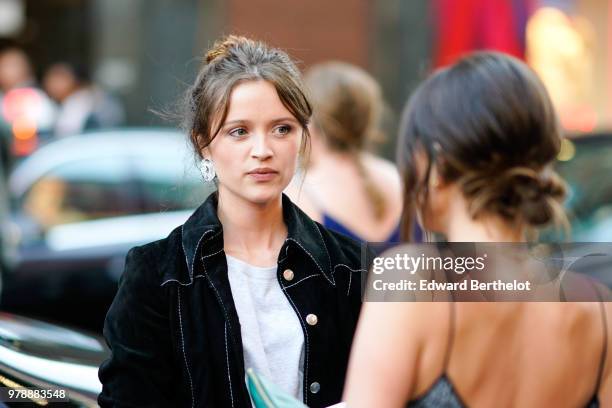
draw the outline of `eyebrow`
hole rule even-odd
[[[288,122],[290,121],[295,123],[299,123],[296,118],[290,117],[283,117],[275,119],[274,119],[269,122],[271,123]],[[248,120],[241,119],[237,119],[235,120],[227,121],[222,125],[223,127],[234,124],[246,123],[250,123],[250,121]]]

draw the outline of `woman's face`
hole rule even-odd
[[[258,80],[239,83],[231,92],[227,116],[217,135],[203,153],[205,158],[212,159],[218,179],[220,194],[229,194],[252,203],[264,204],[279,197],[281,193],[290,182],[296,170],[303,129],[301,125],[282,103],[274,86],[266,81]]]

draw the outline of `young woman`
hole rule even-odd
[[[305,82],[313,104],[313,123],[310,128],[312,135],[312,150],[305,178],[297,177],[289,192],[296,202],[308,215],[328,228],[345,234],[359,241],[399,242],[399,225],[402,208],[401,181],[395,165],[366,151],[367,146],[380,137],[380,122],[383,106],[381,91],[377,82],[368,73],[353,65],[339,62],[327,62],[312,67],[305,73]]]
[[[609,355],[612,308],[601,299],[610,298],[607,290],[591,283],[591,299],[600,301],[577,303],[527,302],[493,303],[365,303],[349,367],[345,397],[349,407],[440,407],[492,407],[591,407],[612,405],[612,368]],[[496,53],[479,53],[464,58],[451,67],[438,71],[418,88],[406,109],[398,151],[406,172],[406,215],[411,215],[415,206],[424,228],[444,235],[451,242],[525,242],[530,229],[563,220],[561,203],[565,191],[562,182],[550,168],[560,148],[560,132],[552,105],[542,84],[533,72],[519,60]],[[522,270],[521,261],[513,264],[517,273]]]
[[[188,97],[187,122],[193,145],[202,159],[203,178],[216,181],[219,189],[180,227],[171,233],[168,238],[130,250],[118,292],[106,318],[104,333],[113,354],[100,368],[99,376],[104,388],[98,399],[101,406],[226,407],[251,406],[245,383],[245,368],[252,368],[310,406],[328,406],[340,400],[352,337],[360,305],[361,248],[355,241],[329,231],[309,218],[282,193],[294,175],[298,162],[308,143],[308,123],[312,112],[297,69],[285,52],[242,37],[231,36],[216,44],[209,52]]]

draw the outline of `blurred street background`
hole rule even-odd
[[[238,33],[258,38],[285,49],[305,67],[327,60],[343,60],[365,68],[379,80],[394,120],[412,89],[432,68],[451,62],[462,53],[479,48],[498,49],[527,59],[546,80],[568,130],[586,132],[609,127],[612,116],[612,109],[607,102],[612,92],[610,39],[610,4],[604,0],[459,0],[400,1],[342,0],[330,2],[215,0],[0,0],[0,44],[4,48],[12,45],[24,51],[31,62],[33,84],[44,87],[45,75],[54,75],[57,83],[69,75],[57,70],[57,63],[71,64],[77,77],[91,82],[117,98],[125,112],[110,123],[134,126],[168,125],[149,110],[167,107],[193,79],[204,51],[222,34]]]
[[[183,133],[157,112],[172,111],[181,94],[194,79],[206,49],[220,36],[235,33],[257,38],[284,49],[305,69],[317,63],[332,60],[349,62],[366,70],[380,83],[386,103],[381,126],[387,141],[378,147],[378,154],[393,160],[398,118],[411,91],[428,73],[475,49],[496,49],[524,59],[540,74],[553,98],[567,136],[557,166],[572,188],[568,204],[575,241],[611,241],[612,233],[612,6],[608,0],[337,0],[333,1],[159,0],[0,0],[0,202],[2,261],[0,304],[3,310],[99,332],[123,267],[124,255],[131,246],[161,238],[184,220],[209,192],[202,182]]]

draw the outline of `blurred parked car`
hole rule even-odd
[[[612,264],[611,260],[612,252],[612,241],[612,134],[591,134],[564,139],[557,166],[558,173],[567,181],[569,188],[569,194],[566,207],[571,225],[571,232],[570,241],[575,242],[594,243],[590,246],[586,245],[576,246],[577,256],[591,253],[599,255],[583,258],[574,264],[572,269],[585,273],[598,279],[612,288]]]
[[[52,389],[65,392],[69,402],[62,402],[60,406],[87,407],[97,407],[96,399],[102,387],[97,376],[98,367],[108,356],[110,352],[101,338],[81,332],[6,313],[0,313],[0,387],[5,387],[10,390],[25,387],[41,390]],[[54,406],[53,402],[43,399],[29,401],[28,406]],[[23,403],[14,403],[18,406],[24,406]]]
[[[73,325],[97,332],[101,331],[104,316],[117,288],[117,282],[123,268],[125,254],[130,247],[165,237],[171,230],[185,221],[193,210],[209,193],[197,170],[185,137],[177,131],[160,129],[126,129],[88,133],[54,142],[41,148],[21,163],[10,175],[9,184],[12,206],[13,229],[10,237],[18,246],[16,263],[11,273],[7,274],[1,301],[3,310]]]
[[[573,241],[590,242],[612,242],[612,134],[593,134],[566,139],[563,144],[557,168],[561,176],[569,183],[570,193],[566,204],[571,223]]]

